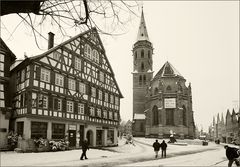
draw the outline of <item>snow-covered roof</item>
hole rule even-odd
[[[141,120],[145,119],[145,114],[139,114],[135,113],[134,116],[134,118],[132,119],[137,120]]]

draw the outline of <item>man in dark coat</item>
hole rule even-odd
[[[233,163],[234,161],[238,167],[239,165],[240,167],[240,163],[238,159],[238,158],[240,155],[240,150],[236,148],[232,147],[230,147],[227,145],[224,146],[224,147],[226,150],[226,157],[227,157],[229,161],[228,163],[228,167],[231,167]]]
[[[82,154],[80,159],[83,160],[84,156],[86,160],[87,159],[88,159],[86,155],[87,148],[89,151],[89,145],[87,140],[84,140],[82,144]]]
[[[162,154],[162,158],[164,156],[166,159],[166,153],[167,143],[166,145],[165,140],[163,140],[161,144]]]
[[[158,153],[160,149],[160,144],[157,139],[153,144],[153,146],[155,153],[155,158],[157,158],[158,157]]]

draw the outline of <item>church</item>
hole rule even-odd
[[[133,132],[133,136],[138,136],[162,138],[168,138],[172,133],[176,138],[183,139],[188,138],[193,139],[195,136],[195,126],[192,105],[192,100],[191,83],[187,86],[185,85],[186,79],[175,69],[171,63],[167,61],[154,76],[153,65],[153,46],[149,38],[144,17],[144,14],[142,10],[140,24],[136,41],[133,46],[133,70],[132,74],[133,78],[133,123],[132,127]]]

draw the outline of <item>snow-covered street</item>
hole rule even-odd
[[[197,145],[190,145],[184,146],[174,145],[168,144],[167,155],[167,159],[162,159],[160,158],[156,160],[154,157],[154,152],[152,147],[152,143],[155,139],[136,138],[134,142],[135,146],[131,144],[125,144],[125,139],[119,140],[119,147],[110,147],[102,149],[91,149],[87,152],[88,160],[78,160],[81,154],[81,150],[74,150],[58,152],[30,153],[1,152],[1,166],[160,166],[172,166],[176,165],[189,166],[202,166],[211,165],[222,166],[227,164],[224,149],[222,145],[216,145],[215,143],[211,143],[207,146]]]

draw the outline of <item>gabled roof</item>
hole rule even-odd
[[[149,41],[149,39],[148,35],[145,21],[144,16],[143,10],[142,9],[141,18],[141,19],[139,28],[137,37],[137,41],[141,41],[145,40]]]
[[[30,57],[29,57],[25,59],[20,63],[12,69],[12,71],[15,67],[16,68],[22,64],[27,64],[33,61],[40,59],[54,51],[55,51],[63,46],[64,46],[69,43],[75,40],[80,37],[84,37],[84,35],[89,33],[92,32],[96,34],[94,35],[96,35],[98,39],[102,49],[103,49],[104,53],[105,53],[105,50],[102,42],[100,37],[99,36],[99,35],[96,28],[95,27],[89,30],[79,34],[58,45],[39,55],[34,56]],[[110,64],[106,55],[104,54],[103,55],[107,62],[109,66],[111,72],[113,76],[113,79],[116,85],[118,91],[121,98],[123,98],[123,96],[116,81],[114,73]]]
[[[1,37],[0,40],[0,50],[2,50],[8,52],[11,57],[11,58],[15,60],[16,59],[16,55],[12,52],[6,44],[2,39]]]
[[[170,77],[176,77],[176,76],[180,77],[184,78],[183,77],[171,64],[167,61],[158,72],[154,77],[155,80],[155,78]]]

